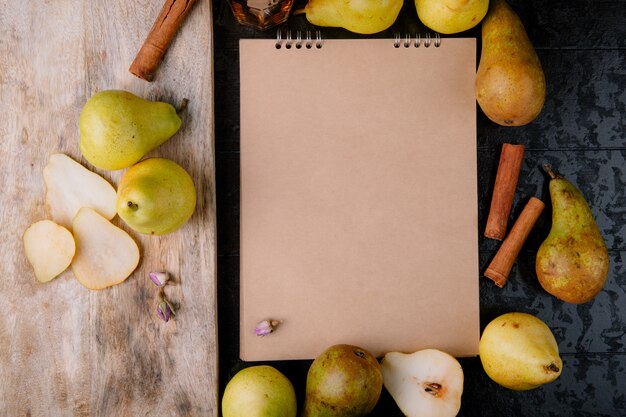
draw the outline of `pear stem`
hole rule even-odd
[[[559,368],[556,364],[552,363],[551,364],[547,366],[547,370],[557,373],[558,373],[560,369]]]
[[[186,110],[188,104],[188,100],[187,98],[183,98],[181,102],[180,106],[176,111],[177,114],[179,114]]]
[[[294,17],[295,15],[306,14],[306,12],[304,8],[296,10],[293,13]]]
[[[557,173],[554,172],[549,164],[547,164],[547,163],[543,165],[543,167],[546,172],[550,177],[552,179],[556,179],[563,178],[562,176]]]
[[[138,209],[138,205],[132,202],[133,201],[128,201],[127,203],[127,207],[128,207],[134,211]]]

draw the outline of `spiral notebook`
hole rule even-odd
[[[391,39],[325,40],[303,37],[277,40],[245,39],[240,41],[241,118],[240,357],[247,361],[314,358],[329,346],[341,343],[359,345],[379,357],[389,351],[411,352],[425,348],[438,348],[459,357],[478,354],[479,318],[475,73],[476,60],[475,39],[424,40],[416,37]],[[266,318],[282,322],[273,333],[262,337],[255,335],[255,325]]]

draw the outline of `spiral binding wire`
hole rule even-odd
[[[402,46],[408,48],[412,46],[418,48],[422,45],[427,48],[431,46],[431,43],[435,47],[440,47],[441,43],[441,38],[439,34],[435,33],[431,37],[431,33],[426,33],[423,38],[419,33],[414,36],[408,33],[403,36],[399,33],[394,33],[394,42],[393,44],[395,48],[399,48]]]
[[[291,30],[285,30],[285,36],[283,39],[283,29],[278,29],[276,37],[275,49],[281,49],[283,46],[287,49],[291,49],[294,45],[296,49],[301,49],[303,45],[310,50],[314,45],[317,49],[321,49],[323,45],[322,35],[320,30],[315,30],[315,39],[313,39],[311,31],[306,31],[304,40],[301,31],[296,32],[295,41],[293,38]],[[404,36],[397,32],[394,35],[393,47],[398,48],[403,47],[408,48],[413,47],[418,48],[423,45],[426,49],[432,45],[437,48],[441,46],[441,38],[439,33],[434,33],[431,37],[431,33],[426,33],[423,38],[419,33],[413,36],[407,32]]]
[[[284,45],[286,49],[291,49],[294,45],[296,49],[301,49],[304,45],[307,49],[311,49],[314,45],[317,49],[321,49],[323,45],[322,35],[320,30],[315,30],[315,39],[313,39],[311,31],[305,31],[305,37],[303,40],[302,32],[298,30],[294,41],[291,30],[285,30],[285,37],[283,40],[283,30],[279,29],[277,32],[275,45],[276,49],[281,49]]]

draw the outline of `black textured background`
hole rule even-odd
[[[562,375],[558,380],[533,391],[515,392],[500,387],[486,376],[478,358],[460,360],[466,376],[460,416],[626,416],[626,114],[626,2],[622,0],[603,1],[585,0],[527,1],[515,0],[510,3],[522,20],[542,62],[547,81],[547,98],[542,113],[535,121],[524,127],[501,127],[491,122],[478,110],[478,165],[480,265],[483,272],[499,244],[482,237],[501,146],[505,142],[525,144],[526,152],[511,219],[516,218],[529,196],[538,196],[548,204],[520,255],[506,286],[500,290],[484,277],[477,277],[480,281],[481,327],[500,314],[511,311],[522,311],[537,315],[548,324],[555,334],[564,363]],[[276,31],[261,32],[236,24],[225,0],[215,0],[214,4],[216,165],[217,171],[219,347],[220,363],[220,398],[227,381],[239,370],[251,364],[238,360],[239,304],[239,102],[238,39],[243,38],[273,38]],[[545,161],[550,163],[579,187],[589,202],[608,246],[611,263],[609,276],[603,291],[591,302],[580,306],[563,303],[544,292],[538,284],[534,270],[535,252],[550,229],[550,209],[546,178],[540,168]],[[426,29],[418,21],[413,2],[408,0],[395,24],[389,30],[371,37],[390,38],[396,32],[424,33]],[[309,361],[270,362],[293,381],[302,405]],[[372,416],[391,417],[402,415],[390,396],[384,391]],[[293,30],[315,30],[302,16],[292,16],[286,26]],[[340,29],[323,28],[324,36],[330,38],[365,38]],[[472,36],[480,39],[479,28],[455,36]],[[306,0],[296,0],[295,8],[301,7]]]

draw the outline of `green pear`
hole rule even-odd
[[[296,417],[297,405],[295,391],[289,379],[276,369],[270,366],[251,366],[240,371],[227,383],[222,400],[222,411],[223,417]]]
[[[609,259],[606,245],[584,196],[571,182],[553,172],[549,167],[545,167],[551,178],[549,186],[552,203],[552,226],[549,234],[538,250],[536,260],[536,271],[540,283],[547,292],[564,301],[576,304],[584,303],[592,299],[601,291],[607,278],[609,267]]]
[[[449,34],[458,33],[469,29],[477,25],[484,17],[488,10],[489,0],[414,0],[418,16],[422,23],[434,31],[445,34]]]
[[[117,213],[132,229],[140,233],[147,234],[161,235],[173,232],[185,224],[194,212],[196,203],[196,192],[192,178],[182,167],[170,160],[162,158],[151,158],[134,165],[126,171],[120,181],[117,193],[116,204]]]
[[[391,26],[395,21],[403,5],[403,0],[353,0],[349,1],[337,0],[309,0],[303,10],[308,21],[315,25],[329,27],[341,27],[355,33],[364,34],[371,34],[383,31]]]
[[[479,354],[484,369],[488,376],[497,383],[507,388],[515,390],[530,390],[557,379],[561,373],[562,367],[562,361],[559,355],[558,346],[552,332],[544,322],[532,315],[518,312],[503,314],[490,322],[484,330],[479,343]]]
[[[83,108],[80,117],[80,149],[84,157],[93,165],[101,169],[118,170],[131,166],[153,149],[160,145],[176,133],[181,125],[181,121],[174,107],[168,103],[148,101],[129,92],[118,90],[106,90],[93,95],[87,102]]]
[[[314,360],[307,374],[305,403],[303,417],[359,417],[367,415],[375,406],[381,394],[383,383],[382,369],[374,356],[366,350],[355,346],[341,344],[332,346],[326,350]]]
[[[544,104],[546,92],[546,79],[539,58],[529,39],[522,23],[518,16],[504,0],[492,0],[487,14],[482,23],[482,45],[481,56],[475,83],[476,98],[485,115],[494,122],[504,126],[518,126],[528,124],[538,116]]]

